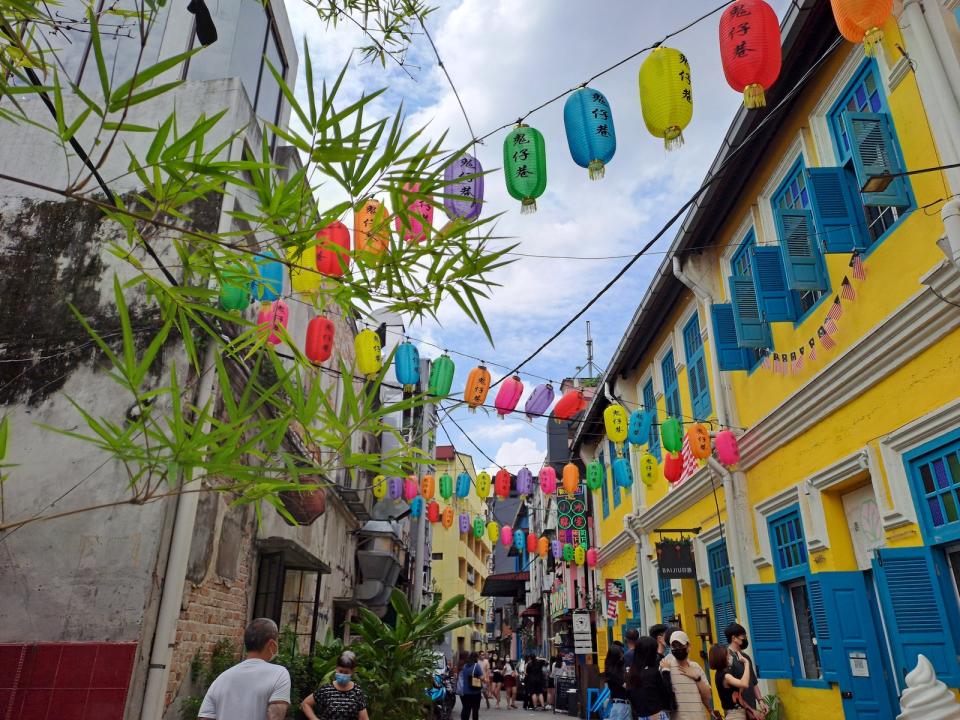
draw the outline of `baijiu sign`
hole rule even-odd
[[[688,539],[678,541],[664,541],[656,543],[656,551],[658,562],[658,575],[665,579],[696,579],[696,570],[692,544]]]

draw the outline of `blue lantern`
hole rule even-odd
[[[596,180],[604,177],[604,167],[614,156],[616,149],[616,140],[612,112],[606,97],[599,91],[585,86],[572,93],[564,104],[564,122],[568,144],[574,162],[580,166],[588,169],[590,179]]]
[[[635,445],[642,445],[648,443],[650,438],[650,431],[652,422],[652,415],[641,408],[633,411],[629,416],[628,425],[628,442]]]
[[[397,381],[404,386],[404,390],[408,392],[412,390],[419,384],[420,376],[420,360],[419,353],[415,345],[409,342],[404,342],[398,345],[395,356],[395,370]]]
[[[613,473],[615,482],[619,487],[626,488],[630,488],[633,483],[633,477],[631,467],[628,458],[619,458],[613,461]]]
[[[522,552],[526,546],[526,533],[522,530],[519,529],[514,531],[513,539],[513,543],[516,548]]]
[[[410,506],[411,516],[415,518],[419,518],[423,514],[424,506],[424,501],[421,496],[417,496],[411,500]]]
[[[459,498],[466,498],[470,493],[471,483],[471,479],[468,473],[462,472],[457,476],[456,487],[456,496]]]
[[[271,302],[279,299],[283,288],[283,275],[284,265],[276,259],[276,255],[271,252],[267,252],[255,258],[255,267],[257,278],[251,285],[253,297],[259,301]]]

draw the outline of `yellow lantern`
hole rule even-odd
[[[642,481],[647,487],[651,487],[655,484],[659,471],[659,465],[656,457],[652,454],[648,452],[644,452],[640,458],[640,476]]]
[[[562,483],[564,490],[567,494],[573,494],[577,492],[579,488],[580,478],[578,467],[574,463],[569,463],[564,466],[562,476]]]
[[[489,498],[491,486],[491,476],[486,471],[482,471],[477,475],[476,484],[476,490],[478,497],[484,499]]]
[[[579,545],[574,548],[574,561],[576,565],[581,566],[584,564],[586,556],[586,550],[581,546]]]
[[[649,132],[656,137],[663,138],[667,150],[675,149],[683,144],[682,132],[692,119],[692,88],[689,63],[685,55],[676,49],[662,46],[654,49],[642,64],[639,73],[639,84],[643,118]]]
[[[379,337],[372,329],[366,328],[358,333],[355,339],[355,350],[357,369],[361,374],[369,376],[376,375],[382,367],[381,346]]]
[[[492,521],[487,524],[487,535],[490,541],[495,544],[499,540],[500,530],[498,523],[496,521]]]
[[[700,460],[704,460],[710,457],[712,449],[711,440],[708,428],[703,423],[697,423],[690,426],[687,431],[687,435],[691,451],[694,457]]]
[[[432,475],[425,475],[421,481],[421,495],[427,500],[433,499],[435,491],[435,481]]]
[[[290,271],[291,289],[296,293],[309,293],[319,290],[324,276],[316,270],[317,264],[317,253],[316,240],[312,240],[310,245],[299,252],[296,247],[292,247],[287,250],[287,258],[291,264]]]
[[[373,481],[372,491],[375,499],[380,500],[387,496],[387,482],[385,476],[381,475],[377,475]]]
[[[606,433],[609,439],[616,444],[622,443],[627,439],[628,421],[628,415],[624,407],[618,404],[614,404],[609,406],[605,409],[603,414]]]

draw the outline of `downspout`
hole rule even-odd
[[[651,619],[647,614],[647,599],[644,582],[642,538],[640,534],[634,530],[630,522],[633,516],[629,515],[624,517],[624,528],[629,537],[633,540],[635,549],[637,573],[639,594],[643,609],[643,620],[648,628],[652,625]],[[646,634],[642,630],[640,634]]]

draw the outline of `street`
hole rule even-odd
[[[489,709],[486,708],[485,704],[481,704],[480,713],[480,718],[494,718],[497,720],[532,720],[535,718],[542,718],[567,717],[567,712],[560,712],[555,715],[552,711],[535,711],[523,710],[519,708],[515,710],[508,709],[504,706],[497,708],[495,705]],[[458,699],[457,703],[451,714],[451,720],[459,720],[460,714],[460,704]]]

